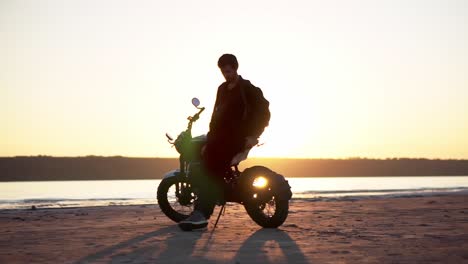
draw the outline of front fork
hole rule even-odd
[[[188,206],[192,204],[195,197],[192,195],[194,191],[188,175],[188,174],[192,173],[188,167],[190,165],[181,158],[180,159],[180,174],[176,177],[180,177],[180,180],[175,185],[176,189],[175,191],[175,195],[180,204],[183,205]]]

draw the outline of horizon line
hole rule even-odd
[[[298,160],[445,160],[468,161],[468,158],[464,159],[454,158],[438,158],[416,157],[396,157],[376,158],[366,157],[353,156],[349,157],[334,158],[326,157],[321,157],[323,158],[315,157],[307,157],[309,158],[301,157],[250,157],[246,159],[267,159]],[[44,155],[40,154],[38,155],[26,155],[4,156],[0,156],[0,158],[28,158],[37,157],[60,158],[92,158],[90,157],[99,158],[129,158],[152,159],[178,159],[178,156],[170,157],[160,157],[156,156],[152,157],[136,156],[111,155],[107,156],[103,155],[91,155],[66,156],[62,156]]]

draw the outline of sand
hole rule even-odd
[[[157,205],[25,210],[0,210],[0,263],[468,263],[468,194],[454,194],[450,195],[406,198],[379,198],[350,201],[315,201],[293,200],[290,205],[290,214],[284,225],[277,229],[262,229],[251,220],[240,205],[234,204],[228,207],[217,228],[212,229],[216,217],[212,217],[209,227],[206,231],[183,232],[172,222],[161,213]]]

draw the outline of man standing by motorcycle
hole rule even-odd
[[[202,151],[202,164],[193,171],[195,177],[194,186],[197,190],[197,199],[195,203],[195,209],[192,215],[178,224],[184,230],[189,230],[206,227],[218,199],[222,198],[224,177],[226,171],[230,168],[233,157],[247,148],[251,148],[258,143],[258,137],[262,134],[270,119],[270,113],[268,109],[269,103],[263,96],[262,91],[237,74],[238,66],[237,58],[231,54],[223,54],[218,61],[218,66],[226,81],[219,86],[207,136],[207,142]]]

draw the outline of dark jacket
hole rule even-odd
[[[270,114],[268,110],[266,123],[264,110],[259,110],[257,106],[264,105],[268,109],[269,102],[263,96],[261,89],[253,85],[250,81],[245,80],[239,75],[239,80],[236,86],[230,90],[227,87],[227,82],[225,82],[218,87],[216,99],[210,125],[210,131],[207,137],[225,137],[244,138],[251,136],[258,138],[263,132],[266,125],[268,125]]]

